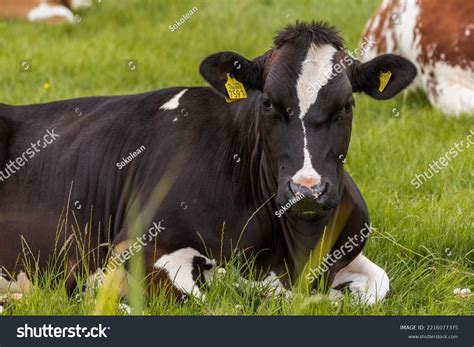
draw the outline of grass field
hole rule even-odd
[[[146,302],[136,299],[134,305],[146,314],[159,315],[179,314],[202,315],[240,314],[253,315],[471,315],[474,301],[453,295],[454,288],[474,288],[473,262],[474,258],[474,164],[472,148],[465,149],[440,172],[417,190],[410,182],[416,174],[427,170],[430,163],[439,158],[474,129],[474,117],[448,118],[432,108],[421,93],[406,92],[392,100],[379,102],[357,94],[352,139],[346,167],[365,196],[376,231],[369,240],[365,252],[370,259],[385,269],[391,279],[392,292],[385,302],[371,307],[353,306],[347,299],[337,304],[326,301],[319,302],[298,293],[290,300],[278,297],[264,299],[253,289],[235,287],[236,269],[230,266],[224,278],[210,286],[205,304],[190,300],[183,304],[168,303],[163,296],[154,297]],[[17,21],[0,21],[0,102],[18,105],[84,96],[137,93],[170,86],[195,86],[205,84],[198,72],[199,62],[209,54],[221,50],[233,50],[249,58],[262,54],[271,44],[275,31],[295,20],[326,20],[340,28],[349,50],[357,47],[363,25],[377,6],[377,0],[290,1],[286,2],[273,0],[213,1],[102,0],[91,8],[80,12],[74,25],[59,25],[33,24]],[[4,314],[11,315],[52,314],[92,314],[95,306],[93,297],[68,298],[63,289],[38,286],[23,300],[6,304]],[[178,29],[172,32],[168,27],[195,6],[199,10]],[[20,72],[22,60],[28,60],[30,72]],[[132,60],[136,67],[134,72],[127,70],[126,60]]]

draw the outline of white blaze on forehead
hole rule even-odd
[[[160,109],[169,110],[175,109],[178,108],[180,99],[188,89],[184,89],[181,91],[168,101],[161,106]]]
[[[320,89],[328,82],[332,71],[333,61],[333,55],[337,52],[336,48],[329,44],[321,46],[317,46],[312,44],[308,50],[306,57],[302,64],[302,68],[298,78],[296,88],[299,102],[300,114],[299,116],[301,120],[305,116],[311,105],[315,103]]]
[[[333,61],[333,55],[337,52],[336,48],[329,44],[321,46],[317,46],[312,44],[308,50],[306,57],[302,64],[302,69],[297,81],[296,89],[299,102],[299,108],[300,112],[299,117],[302,125],[304,140],[304,146],[303,150],[304,158],[303,166],[292,178],[294,182],[307,187],[312,187],[321,183],[321,177],[313,167],[311,161],[311,156],[308,149],[308,144],[305,124],[304,123],[304,118],[311,106],[315,103],[321,88],[328,83],[332,71]]]

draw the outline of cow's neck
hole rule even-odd
[[[281,218],[277,218],[274,212],[281,208],[275,202],[274,196],[276,195],[278,187],[278,165],[276,160],[272,160],[270,151],[258,123],[258,115],[253,110],[257,109],[255,100],[250,100],[238,107],[234,125],[238,135],[234,138],[234,142],[231,148],[238,153],[246,153],[241,159],[242,166],[234,167],[234,178],[243,183],[242,192],[246,197],[246,202],[251,201],[255,209],[260,208],[258,215],[270,223],[275,239],[285,241],[273,243],[285,245],[284,256],[293,278],[301,271],[308,258],[309,254],[317,243],[330,217],[330,212],[317,221],[307,222],[301,220],[288,214],[284,214]],[[268,200],[270,201],[263,205]]]
[[[235,160],[231,164],[232,175],[233,179],[238,179],[239,185],[243,188],[241,193],[245,199],[246,203],[251,203],[258,207],[264,202],[271,198],[277,191],[277,182],[278,170],[276,162],[272,162],[271,158],[268,158],[265,141],[259,126],[259,117],[256,111],[258,108],[257,101],[258,95],[252,94],[249,99],[242,103],[235,109],[232,141],[230,154],[239,155],[239,165],[236,165]]]

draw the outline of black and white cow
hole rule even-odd
[[[109,248],[99,246],[110,241],[117,246],[129,239],[132,225],[141,225],[140,233],[154,235],[128,245],[144,253],[146,273],[158,273],[154,281],[170,280],[176,291],[201,296],[197,279],[216,263],[222,264],[236,251],[254,257],[258,269],[287,288],[298,279],[310,253],[321,237],[326,225],[340,216],[336,212],[344,204],[350,208],[333,249],[340,248],[369,222],[367,207],[357,187],[342,166],[350,141],[354,92],[364,92],[376,99],[389,99],[407,86],[417,74],[414,66],[403,58],[388,53],[363,64],[345,53],[342,40],[335,29],[325,23],[296,23],[277,33],[272,49],[251,61],[234,52],[222,52],[207,56],[199,70],[212,87],[177,87],[131,96],[90,97],[29,106],[0,106],[0,209],[0,263],[8,273],[20,273],[24,256],[34,258],[39,268],[46,266],[49,257],[65,243],[75,244],[89,235],[87,253],[95,256],[81,258],[73,247],[66,247],[68,269],[73,272],[85,258],[93,263],[92,270],[103,265]],[[386,272],[362,255],[364,239],[328,269],[332,289],[345,284],[368,303],[384,298],[390,288]],[[225,98],[229,94],[224,86],[230,77],[244,85],[248,97],[228,103]],[[384,90],[380,91],[379,74],[388,70],[392,75]],[[289,202],[295,203],[285,213],[279,210]]]

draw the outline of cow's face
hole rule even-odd
[[[226,95],[224,84],[228,73],[232,74],[249,89],[259,90],[252,101],[255,106],[263,139],[278,172],[278,184],[277,203],[282,205],[299,200],[291,209],[292,213],[304,219],[314,219],[337,205],[340,199],[342,166],[349,146],[354,102],[352,93],[362,91],[377,99],[389,99],[407,86],[416,75],[416,68],[405,59],[394,55],[383,55],[363,64],[343,52],[342,41],[332,29],[325,26],[300,25],[289,29],[279,34],[275,41],[276,47],[257,59],[250,61],[235,53],[225,52],[210,55],[201,65],[201,73],[219,91]],[[390,71],[391,75],[388,83],[380,93],[380,74]]]

